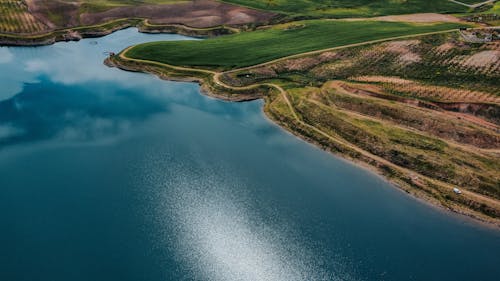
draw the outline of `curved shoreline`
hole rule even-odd
[[[98,25],[59,29],[39,34],[22,34],[24,35],[14,34],[0,33],[0,46],[38,46],[51,45],[57,42],[78,41],[84,38],[93,38],[105,36],[119,30],[131,27],[136,27],[141,33],[168,33],[177,34],[194,37],[212,37],[240,32],[238,28],[226,26],[216,26],[204,28],[196,28],[177,23],[167,24],[153,24],[149,23],[148,19],[142,18],[124,18],[103,23]]]
[[[238,87],[229,86],[220,80],[221,73],[209,70],[173,66],[155,62],[131,59],[124,56],[129,47],[113,58],[106,59],[105,64],[111,67],[117,67],[127,71],[142,72],[155,75],[164,80],[198,83],[203,94],[211,97],[233,102],[240,102],[261,99],[266,100],[263,109],[266,116],[285,130],[306,141],[337,156],[344,158],[383,177],[401,190],[434,206],[467,216],[496,227],[500,227],[500,218],[488,216],[460,202],[440,199],[433,196],[433,188],[426,189],[416,183],[407,175],[416,173],[391,163],[372,154],[363,155],[364,151],[360,154],[360,149],[325,133],[311,125],[304,123],[295,113],[291,104],[287,101],[289,107],[296,120],[286,120],[274,115],[269,106],[270,102],[270,92],[277,91],[287,100],[286,93],[281,87],[275,84],[253,84],[248,86]],[[92,38],[104,36],[116,31],[130,27],[137,27],[139,32],[150,33],[172,33],[195,37],[210,37],[239,32],[237,28],[222,26],[206,28],[195,28],[179,24],[170,24],[162,25],[150,24],[147,19],[139,18],[130,18],[117,20],[94,26],[58,30],[45,34],[30,36],[18,36],[7,34],[0,34],[0,46],[6,45],[13,46],[32,46],[49,45],[61,41],[77,41],[83,38]],[[260,64],[265,65],[286,59],[304,56],[313,53],[320,53],[325,51],[376,43],[401,38],[405,38],[440,33],[451,32],[447,30],[422,34],[408,35],[371,41],[293,55]],[[479,196],[479,200],[473,200],[475,206],[483,204],[482,195],[471,193],[474,197]],[[319,139],[328,138],[336,144],[326,144]],[[259,66],[256,65],[227,71],[227,73]],[[499,208],[492,207],[497,212]],[[147,64],[156,64],[153,67]],[[437,183],[431,180],[433,185]],[[436,184],[444,184],[442,181]],[[471,200],[461,198],[460,200]],[[447,189],[451,188],[448,184]]]
[[[433,194],[436,188],[450,190],[454,187],[449,184],[429,178],[407,169],[399,166],[363,150],[337,137],[332,136],[301,120],[296,114],[287,97],[286,91],[276,84],[253,84],[248,86],[238,87],[230,86],[219,80],[222,73],[209,70],[174,66],[155,62],[128,58],[124,55],[131,47],[118,54],[105,60],[106,65],[129,71],[149,73],[157,76],[162,79],[175,81],[196,82],[201,85],[201,92],[205,95],[229,101],[247,101],[261,98],[265,100],[263,111],[267,117],[282,128],[296,136],[328,152],[352,162],[381,176],[403,191],[436,207],[472,218],[477,222],[485,223],[495,227],[500,227],[500,218],[489,216],[470,206],[486,206],[490,204],[497,205],[499,201],[468,191],[464,191],[463,197],[457,199],[461,201],[439,199]],[[272,111],[270,103],[278,96],[286,101],[295,120],[287,120]],[[425,184],[416,184],[409,175],[417,175]],[[319,141],[326,138],[330,143]],[[498,206],[494,207],[489,206],[494,210],[498,210]]]

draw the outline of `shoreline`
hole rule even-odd
[[[391,186],[392,189],[435,210],[444,214],[449,215],[463,222],[475,227],[481,227],[496,230],[500,229],[500,222],[496,221],[485,220],[473,215],[467,213],[459,212],[455,210],[436,203],[430,202],[432,201],[432,197],[419,196],[411,193],[404,189],[393,181],[383,175],[380,170],[364,162],[353,159],[347,158],[333,152],[323,149],[320,144],[315,143],[313,140],[310,140],[292,131],[286,129],[265,112],[265,101],[261,109],[262,109],[263,117],[268,120],[270,124],[278,128],[287,134],[305,143],[315,149],[325,152],[334,157],[338,160],[370,173]]]
[[[429,206],[459,217],[475,224],[498,229],[500,228],[500,219],[492,217],[454,201],[446,201],[447,205],[435,197],[431,196],[430,191],[409,183],[405,181],[403,176],[398,177],[396,172],[392,177],[388,175],[387,167],[382,164],[375,161],[364,161],[351,155],[333,149],[328,147],[312,137],[301,134],[284,121],[278,120],[269,109],[269,96],[264,94],[255,94],[251,95],[233,94],[229,93],[231,89],[225,89],[226,94],[214,88],[209,81],[209,77],[201,77],[194,75],[183,75],[180,71],[173,75],[169,75],[159,69],[145,65],[137,64],[133,66],[127,65],[120,59],[107,58],[103,63],[110,67],[115,67],[127,71],[146,73],[154,75],[163,80],[185,82],[192,82],[200,85],[200,93],[207,96],[231,102],[242,102],[263,99],[264,103],[262,109],[265,117],[275,125],[287,132],[317,148],[328,153],[333,156],[365,170],[378,176],[392,186]],[[258,89],[258,84],[254,86]]]
[[[332,155],[377,175],[401,191],[410,195],[414,198],[440,210],[457,214],[474,222],[500,229],[500,218],[495,218],[461,204],[455,201],[446,201],[450,205],[446,205],[436,197],[430,195],[431,190],[426,190],[411,184],[403,177],[390,177],[387,169],[392,169],[372,159],[371,163],[339,151],[335,151],[314,138],[302,135],[287,124],[274,118],[267,108],[268,104],[267,97],[262,91],[261,85],[256,84],[238,89],[227,88],[217,89],[217,83],[210,83],[211,79],[198,73],[185,73],[175,70],[165,74],[165,69],[160,69],[139,64],[132,66],[107,58],[103,63],[110,67],[116,67],[126,71],[148,73],[156,76],[163,80],[196,83],[200,86],[200,91],[203,95],[230,102],[242,102],[260,99],[264,100],[263,110],[265,117],[285,131],[306,142]],[[129,18],[116,20],[92,27],[83,27],[72,29],[65,29],[31,37],[22,37],[0,34],[0,46],[38,46],[49,45],[63,41],[78,41],[85,38],[93,38],[105,36],[119,30],[134,27],[138,28],[138,32],[149,33],[169,33],[197,37],[207,37],[218,36],[223,34],[239,32],[239,29],[223,26],[207,28],[193,28],[177,24],[159,25],[149,25],[146,19],[133,19]],[[10,38],[12,44],[6,43],[5,38]],[[268,87],[267,92],[271,91],[273,87]],[[239,91],[236,95],[230,91]]]
[[[133,27],[137,28],[139,32],[143,33],[156,34],[160,33],[169,34],[176,34],[193,37],[198,37],[205,38],[236,33],[240,31],[239,28],[226,26],[216,26],[204,28],[196,28],[176,23],[160,25],[150,24],[147,19],[141,18],[125,18],[106,22],[101,24],[90,26],[82,26],[52,30],[45,33],[35,34],[20,34],[0,33],[0,47],[5,46],[24,46],[31,47],[51,45],[60,42],[78,41],[82,39],[103,37],[120,30]]]

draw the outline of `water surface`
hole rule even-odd
[[[262,102],[229,103],[202,96],[197,84],[162,81],[152,76],[108,68],[102,64],[106,51],[118,51],[132,44],[148,41],[190,39],[175,35],[147,35],[128,29],[103,38],[36,48],[0,48],[0,280],[32,281],[81,280],[132,281],[187,280],[497,280],[500,275],[500,233],[423,204],[394,188],[377,176],[322,151],[290,135],[268,121],[261,111]]]

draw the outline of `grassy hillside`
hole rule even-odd
[[[422,0],[398,0],[400,1],[388,0],[373,1],[367,0],[292,0],[225,0],[225,2],[261,9],[273,11],[295,16],[302,15],[317,17],[351,17],[374,16],[394,14],[400,14],[430,12],[450,13],[451,12],[464,12],[468,8],[445,0],[436,0],[432,1]]]
[[[220,67],[226,69],[253,65],[286,56],[310,51],[379,39],[411,34],[430,32],[456,28],[461,25],[450,23],[418,25],[405,23],[393,22],[358,21],[354,22],[342,21],[304,21],[283,25],[279,25],[269,29],[244,33],[200,41],[183,41],[157,42],[138,45],[128,52],[127,56],[139,59],[153,60],[169,64],[208,67],[216,68]]]

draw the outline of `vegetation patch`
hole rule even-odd
[[[446,0],[437,0],[433,1],[419,0],[400,1],[388,0],[375,1],[365,0],[290,0],[225,0],[224,2],[247,6],[254,8],[282,13],[292,16],[327,17],[364,17],[394,14],[404,14],[429,12],[440,13],[465,12],[469,8]]]
[[[12,0],[0,0],[0,32],[7,33],[36,33],[44,31],[48,28],[43,22],[41,22],[31,14],[28,11],[28,7],[24,1]]]
[[[421,33],[432,32],[454,29],[465,25],[453,23],[427,24],[423,25],[394,22],[356,21],[314,21],[295,22],[296,25],[306,25],[302,28],[296,29],[284,29],[279,25],[269,29],[248,32],[201,41],[181,41],[155,42],[138,45],[129,51],[127,55],[132,58],[152,60],[168,64],[190,66],[229,69],[252,65],[295,54],[322,49],[329,48],[387,38]]]

